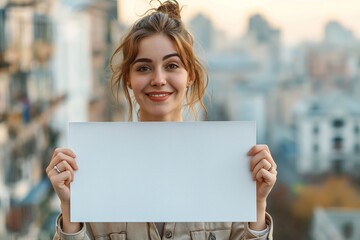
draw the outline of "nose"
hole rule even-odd
[[[154,72],[153,77],[151,81],[151,85],[154,86],[163,86],[167,83],[166,79],[166,75],[163,71],[162,69],[156,69]]]

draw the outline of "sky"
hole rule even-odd
[[[283,43],[287,45],[295,45],[303,41],[318,41],[322,39],[325,25],[328,21],[333,20],[340,22],[345,27],[353,31],[356,37],[360,38],[360,0],[178,0],[180,5],[184,6],[182,14],[183,19],[186,23],[199,12],[211,18],[216,29],[225,31],[229,38],[235,38],[241,36],[245,33],[249,16],[259,13],[263,15],[268,21],[270,25],[281,30]],[[142,14],[148,9],[149,5],[148,0],[121,0],[121,9],[122,20],[127,24],[132,24]]]

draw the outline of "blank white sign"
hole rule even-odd
[[[74,180],[71,184],[71,221],[76,222],[185,222],[256,221],[256,185],[251,176],[247,152],[256,144],[256,129],[255,122],[97,122],[69,123],[69,146],[77,156],[79,170],[75,172]]]

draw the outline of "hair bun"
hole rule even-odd
[[[178,2],[175,0],[168,0],[164,2],[157,8],[158,13],[159,12],[161,12],[167,14],[172,18],[174,19],[181,20],[181,13],[180,15],[181,9]]]

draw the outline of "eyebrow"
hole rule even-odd
[[[134,64],[138,62],[152,62],[152,60],[148,58],[139,58],[135,60],[132,64]],[[165,55],[162,59],[163,61],[167,59],[175,56],[180,58],[180,57],[178,53],[170,53],[172,54]]]

